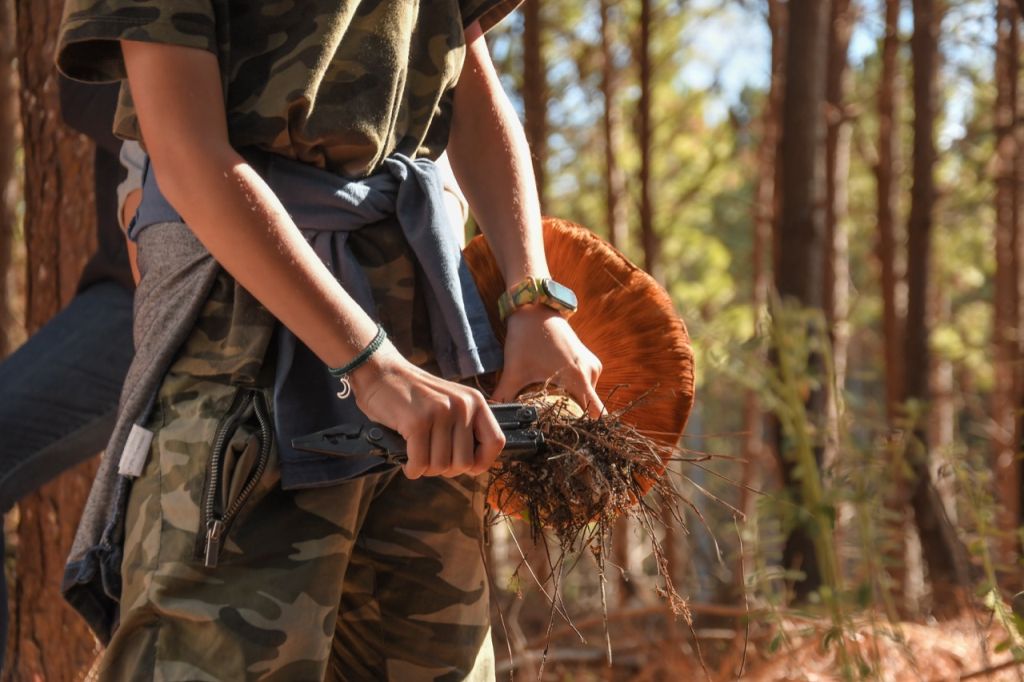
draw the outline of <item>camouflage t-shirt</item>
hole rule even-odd
[[[67,0],[56,61],[66,76],[91,82],[125,79],[119,39],[173,44],[210,51],[219,58],[231,141],[235,147],[255,146],[346,175],[359,176],[374,171],[385,157],[397,151],[412,157],[439,157],[447,143],[452,110],[453,90],[465,56],[464,28],[477,21],[486,32],[523,0],[210,0]],[[142,139],[125,80],[113,130],[124,139]]]

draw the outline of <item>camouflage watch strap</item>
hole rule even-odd
[[[571,313],[572,311],[550,296],[543,287],[544,278],[538,278],[528,277],[503,293],[498,300],[498,309],[500,318],[503,322],[512,312],[521,307],[533,303],[542,303],[564,314]]]

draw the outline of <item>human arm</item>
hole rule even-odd
[[[131,218],[136,212],[141,201],[142,189],[134,189],[127,194],[121,208],[120,220],[122,221],[122,228],[130,222]],[[135,243],[125,235],[125,239],[129,262],[133,279],[137,286],[140,279],[137,256],[137,247]]]
[[[230,145],[217,60],[213,53],[167,44],[121,41],[126,70],[143,136],[164,195],[212,255],[244,287],[329,366],[342,366],[358,354],[376,334],[376,325],[342,287],[314,253],[270,188]],[[408,442],[407,476],[485,472],[500,451],[505,441],[482,396],[475,390],[435,377],[406,361],[389,342],[350,376],[357,404],[368,417],[400,432]]]
[[[447,158],[447,154],[444,154],[436,161],[443,180],[445,206],[453,232],[460,246],[464,246],[466,239],[466,226],[469,216],[469,210],[468,203],[458,184]]]
[[[456,90],[448,154],[453,170],[501,270],[508,287],[528,277],[549,277],[543,246],[540,209],[526,136],[497,76],[479,26],[475,23],[466,30],[467,56]],[[492,397],[499,401],[512,400],[523,387],[552,379],[595,415],[604,409],[594,389],[601,372],[601,363],[579,340],[563,316],[543,305],[530,305],[517,310],[507,320],[504,373]],[[547,352],[538,352],[538,341]]]
[[[132,276],[136,286],[140,280],[137,258],[137,247],[134,241],[127,237],[128,228],[141,202],[143,178],[146,160],[146,155],[139,144],[134,141],[126,141],[120,145],[118,157],[121,165],[125,172],[125,177],[117,187],[118,209],[118,219],[120,228],[124,234]]]

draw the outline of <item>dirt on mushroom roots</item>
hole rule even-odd
[[[519,401],[538,408],[537,428],[544,436],[546,448],[534,457],[501,461],[492,471],[488,496],[500,510],[513,511],[528,523],[534,543],[546,541],[545,529],[559,541],[560,559],[589,549],[602,569],[610,546],[613,526],[621,516],[632,517],[644,530],[663,581],[663,595],[676,613],[689,617],[685,602],[673,587],[667,559],[658,540],[658,531],[668,519],[681,528],[685,524],[678,503],[684,500],[674,488],[665,470],[666,463],[675,453],[675,449],[642,434],[621,418],[636,405],[596,418],[587,417],[571,398],[543,390],[519,396]]]

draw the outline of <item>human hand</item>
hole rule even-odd
[[[503,373],[492,397],[499,402],[513,402],[521,390],[530,385],[551,381],[564,389],[593,417],[599,416],[605,409],[595,390],[602,368],[600,360],[582,343],[564,317],[548,306],[530,305],[515,310],[507,319]]]
[[[504,447],[505,437],[481,393],[475,389],[434,376],[409,362],[389,343],[385,343],[369,360],[350,375],[354,395],[358,406],[368,418],[401,433],[407,442],[407,460],[403,471],[408,478],[415,479],[423,475],[452,477],[464,474],[478,475],[487,471]]]

